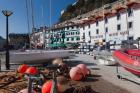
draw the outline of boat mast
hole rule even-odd
[[[45,7],[44,3],[45,4],[44,0],[42,0],[41,11],[42,16],[41,14],[42,21],[43,31],[43,35],[44,45],[44,49],[46,49],[46,38],[45,40],[46,35],[46,31],[44,30],[46,30],[45,26],[44,17],[44,5]]]
[[[35,28],[34,23],[34,8],[32,0],[30,0],[31,4],[31,8],[32,18],[32,28],[34,32],[34,26]]]
[[[52,8],[51,4],[51,0],[49,0],[49,14],[50,12],[49,17],[49,31],[48,29],[49,36],[51,36],[50,31],[51,33],[51,23],[52,25],[51,20],[51,10],[52,12],[51,6]],[[51,41],[49,39],[48,43],[50,43]],[[49,45],[50,44],[48,44],[48,45]]]
[[[36,44],[37,46],[36,42],[35,37],[35,32],[34,19],[34,9],[33,2],[34,1],[30,0],[31,10],[32,23],[32,28],[33,40],[35,49],[37,49]]]
[[[27,23],[28,29],[29,41],[29,49],[31,49],[31,43],[30,30],[30,26],[29,17],[29,13],[28,9],[29,9],[27,0],[25,1],[26,7],[26,12],[27,16],[26,14],[27,18]]]
[[[51,6],[52,8],[51,4],[51,0],[49,0],[50,12],[50,17],[49,15],[50,19],[50,28],[52,23],[51,22],[51,10],[52,12]]]

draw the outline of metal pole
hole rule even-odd
[[[0,73],[1,71],[1,58],[0,60]]]
[[[8,35],[9,31],[8,33],[8,16],[6,16],[6,70],[9,70],[10,69],[9,58],[9,44],[8,39],[9,41]]]
[[[128,33],[127,38],[128,43],[129,43],[128,47],[130,48],[130,45],[129,34],[128,21],[128,13],[127,15],[128,11],[128,6],[126,9],[126,25]]]
[[[32,83],[33,81],[30,75],[28,77],[28,93],[32,93]]]
[[[26,10],[27,16],[26,14],[27,18],[27,22],[28,30],[29,42],[29,49],[31,49],[31,41],[30,28],[29,15],[29,10],[27,9],[29,9],[28,5],[28,1],[26,0]]]

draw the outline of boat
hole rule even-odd
[[[75,55],[74,50],[26,50],[24,51],[20,51],[16,52],[18,51],[14,52],[12,52],[14,51],[10,52],[10,63],[20,63],[33,62],[31,63],[37,62],[35,63],[47,62],[47,60],[49,60],[57,58],[67,58]]]
[[[137,76],[140,77],[140,59],[139,61],[140,57],[140,50],[138,49],[129,49],[124,51],[118,50],[117,50],[113,52],[113,57],[117,60],[115,61],[119,62],[120,65],[128,71]]]
[[[131,49],[127,50],[127,52],[129,55],[136,56],[140,57],[140,50],[138,49]]]
[[[110,51],[104,50],[98,51],[94,50],[93,53],[94,57],[98,60],[98,63],[96,64],[103,65],[108,65],[106,66],[112,65],[116,65],[117,62],[116,61],[112,56],[112,53]]]

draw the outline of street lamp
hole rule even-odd
[[[14,13],[12,12],[7,10],[3,10],[2,12],[6,17],[6,69],[9,70],[10,69],[9,58],[9,45],[8,38],[9,40],[8,36],[9,32],[8,34],[8,17]]]

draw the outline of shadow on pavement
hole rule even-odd
[[[91,70],[100,70],[100,68],[91,68]]]
[[[66,64],[70,66],[75,66],[79,64],[85,64],[87,66],[92,66],[97,65],[95,63],[83,62],[84,61],[74,60],[68,60],[70,61],[65,61]]]

